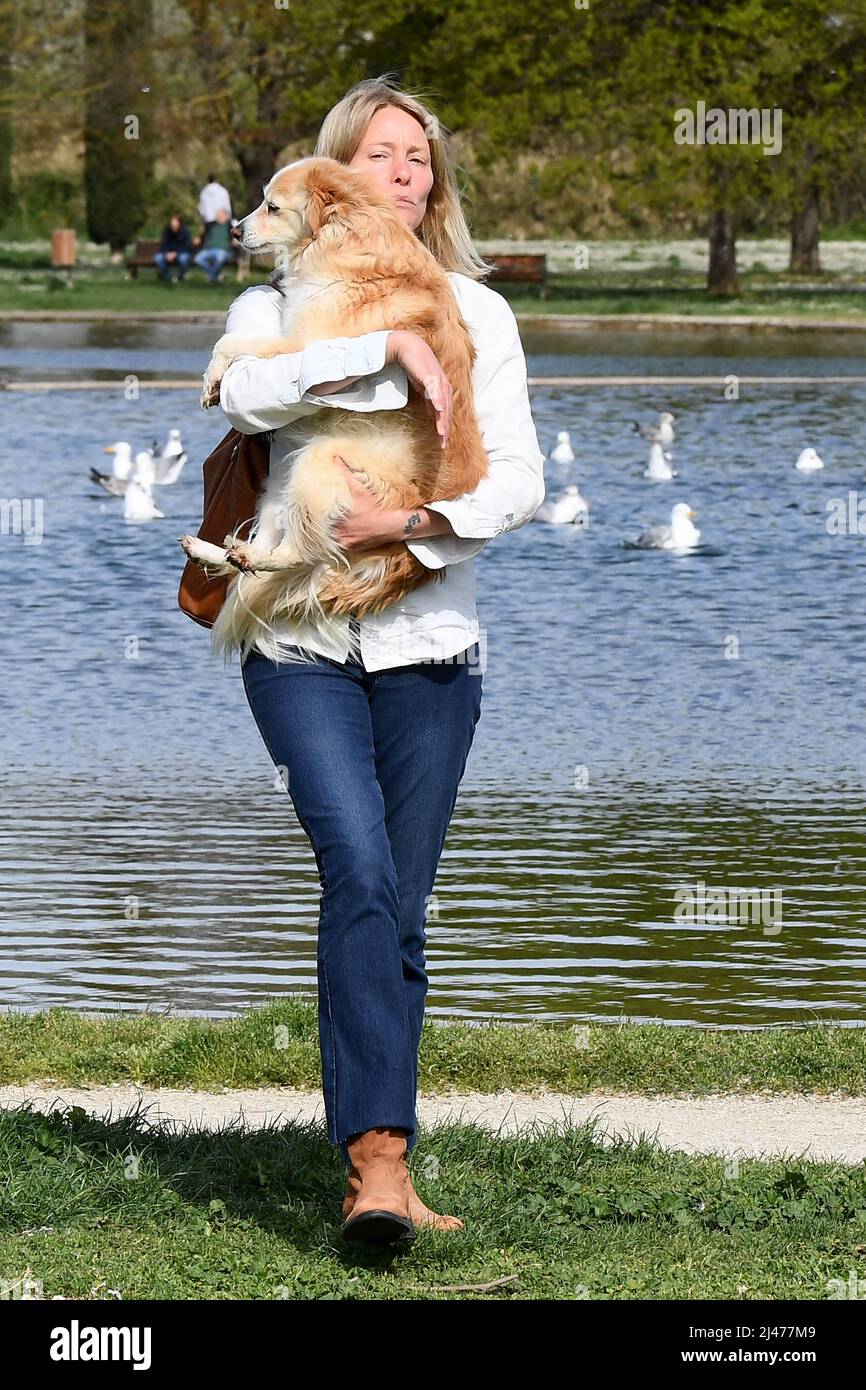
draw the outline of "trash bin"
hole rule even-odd
[[[76,263],[76,235],[74,229],[68,228],[61,228],[52,230],[51,253],[52,267],[56,269],[72,269]]]

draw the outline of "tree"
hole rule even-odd
[[[237,160],[243,175],[247,207],[260,203],[262,186],[274,173],[279,155],[286,147],[308,141],[310,150],[326,112],[354,84],[364,78],[391,70],[411,88],[414,59],[444,16],[446,6],[420,5],[413,0],[392,0],[386,8],[371,0],[357,0],[349,7],[344,0],[318,0],[314,6],[267,5],[258,0],[234,0],[230,6],[211,0],[180,0],[194,43],[198,74],[198,90],[192,110],[185,104],[186,117],[197,112],[212,126],[221,145]]]
[[[709,237],[708,293],[730,295],[737,293],[736,237],[743,219],[757,217],[769,200],[780,149],[775,136],[781,135],[778,35],[787,33],[788,11],[786,0],[718,0],[689,4],[682,0],[643,5],[645,22],[628,44],[618,74],[623,107],[644,173],[656,175],[657,196],[679,202],[685,196],[706,219]],[[675,118],[682,123],[675,144],[670,132]],[[633,15],[641,0],[632,0]]]
[[[12,81],[12,58],[15,22],[14,10],[8,0],[0,0],[0,223],[4,222],[13,205],[12,152],[13,144],[13,132],[11,111]]]
[[[154,134],[151,123],[152,99],[152,0],[129,0],[121,7],[113,0],[85,0],[84,19],[85,61],[87,89],[84,120],[84,178],[88,232],[94,242],[108,243],[116,256],[134,236],[147,214],[148,190],[152,175]]]
[[[779,100],[784,109],[786,126],[783,157],[778,168],[775,204],[791,229],[790,271],[813,274],[820,271],[819,242],[822,211],[838,180],[848,174],[861,179],[862,128],[866,114],[866,27],[862,0],[841,0],[829,13],[824,0],[801,0],[796,9],[786,13],[788,31],[780,41]]]

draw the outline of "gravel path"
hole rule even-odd
[[[542,1088],[533,1093],[506,1091],[490,1094],[466,1092],[420,1097],[417,1112],[422,1129],[450,1119],[476,1123],[506,1133],[581,1122],[593,1115],[598,1118],[597,1137],[648,1137],[663,1147],[687,1152],[762,1157],[784,1155],[857,1164],[866,1160],[866,1097],[736,1094],[690,1097],[655,1097],[601,1092],[572,1097]],[[49,1110],[55,1102],[78,1105],[95,1114],[122,1114],[140,1104],[149,1108],[146,1121],[175,1122],[215,1129],[240,1118],[252,1129],[275,1120],[324,1121],[321,1094],[285,1088],[268,1088],[217,1092],[143,1088],[127,1085],[73,1087],[32,1083],[0,1087],[0,1106],[11,1109],[29,1101],[38,1109]]]

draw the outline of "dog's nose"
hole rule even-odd
[[[240,222],[231,228],[231,236],[236,241],[240,241],[242,236],[242,228]]]

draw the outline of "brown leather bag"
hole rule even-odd
[[[249,435],[231,429],[203,463],[203,521],[197,534],[200,539],[222,546],[228,533],[238,531],[244,536],[244,524],[251,525],[255,515],[261,490],[269,474],[271,432]],[[178,606],[200,626],[212,627],[226,598],[227,588],[235,576],[211,575],[188,558],[182,574],[178,594]]]

